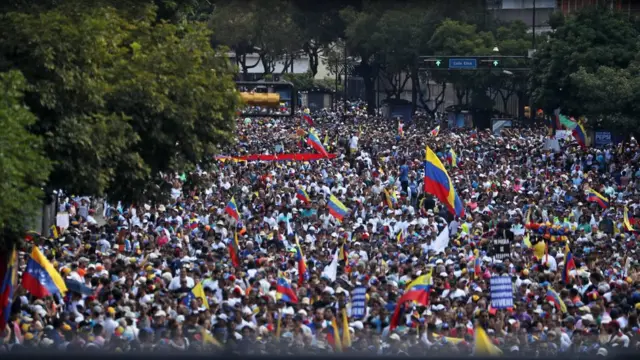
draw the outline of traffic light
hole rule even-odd
[[[529,106],[525,106],[524,109],[524,116],[525,118],[530,119],[531,117],[531,111]]]
[[[240,92],[241,98],[247,105],[254,106],[260,106],[265,107],[276,108],[280,106],[280,95],[277,93],[258,93]]]
[[[448,68],[448,64],[446,60],[446,59],[438,57],[439,58],[429,58],[425,59],[424,64],[426,68],[435,69],[446,69]]]
[[[493,69],[494,68],[501,68],[503,67],[503,63],[501,59],[489,58],[485,59],[480,60],[481,67]]]
[[[536,113],[537,118],[544,118],[544,110],[540,108],[539,108]]]

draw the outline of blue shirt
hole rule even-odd
[[[400,168],[400,177],[399,175],[400,181],[408,181],[408,177],[409,167],[406,165],[402,165]]]

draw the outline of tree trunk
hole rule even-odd
[[[413,66],[412,65],[411,72],[411,96],[412,108],[411,113],[413,116],[416,112],[417,102],[418,93],[417,95],[417,89],[416,87],[420,80],[419,77],[419,73],[417,67]]]
[[[317,47],[313,47],[312,49],[311,47],[311,54],[309,54],[309,61],[310,69],[312,76],[314,79],[318,72],[319,56],[319,52]]]
[[[463,99],[465,95],[465,91],[457,88],[455,89],[457,101],[458,105],[462,105],[463,103]]]
[[[376,102],[375,99],[375,91],[374,80],[371,76],[363,77],[365,88],[365,96],[367,104],[367,113],[370,115],[375,115]]]

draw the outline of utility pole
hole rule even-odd
[[[345,40],[344,51],[344,88],[343,92],[344,96],[344,113],[346,117],[347,107],[347,79],[348,75],[347,62],[347,47],[346,42]]]
[[[532,48],[535,49],[536,49],[536,0],[533,0],[533,5],[532,24]]]

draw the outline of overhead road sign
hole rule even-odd
[[[476,69],[477,67],[477,59],[475,58],[449,58],[449,63],[448,61],[449,69]]]
[[[522,71],[529,71],[530,67],[530,59],[525,56],[506,56],[495,55],[491,56],[426,56],[420,57],[421,60],[419,66],[419,70],[439,70],[444,71],[467,70],[499,70]]]

